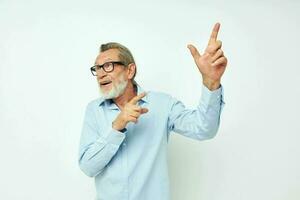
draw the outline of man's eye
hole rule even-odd
[[[112,63],[107,63],[103,66],[106,68],[107,68],[111,67]]]

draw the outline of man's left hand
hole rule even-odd
[[[224,55],[224,53],[221,48],[223,43],[219,40],[217,40],[218,33],[220,28],[220,23],[216,23],[212,31],[207,47],[204,52],[202,56],[200,54],[196,47],[190,44],[187,46],[189,49],[200,72],[201,72],[203,79],[203,83],[208,89],[213,90],[217,89],[220,87],[221,77],[223,74],[227,65],[227,59]]]

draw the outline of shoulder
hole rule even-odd
[[[152,98],[156,98],[167,99],[171,98],[171,95],[167,93],[159,91],[151,91],[153,90],[147,92],[147,96],[148,96]]]
[[[87,103],[86,108],[86,109],[91,110],[93,110],[99,107],[102,102],[103,104],[104,99],[101,97],[97,98],[96,98]]]
[[[158,102],[162,104],[170,104],[170,103],[172,104],[174,100],[176,100],[173,96],[167,93],[158,91],[148,91],[147,93],[147,97],[150,102]]]

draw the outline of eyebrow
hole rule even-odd
[[[102,64],[102,65],[108,62],[112,61],[114,60],[109,58],[107,61]],[[95,61],[94,65],[99,65],[101,64],[97,64]]]

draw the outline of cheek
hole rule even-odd
[[[124,80],[127,80],[127,74],[125,72],[121,72],[123,73],[120,73],[117,75],[111,78],[114,78],[112,79],[113,81],[118,83]]]
[[[114,83],[118,82],[118,78],[115,74],[114,76],[112,76],[111,75],[110,80]]]

